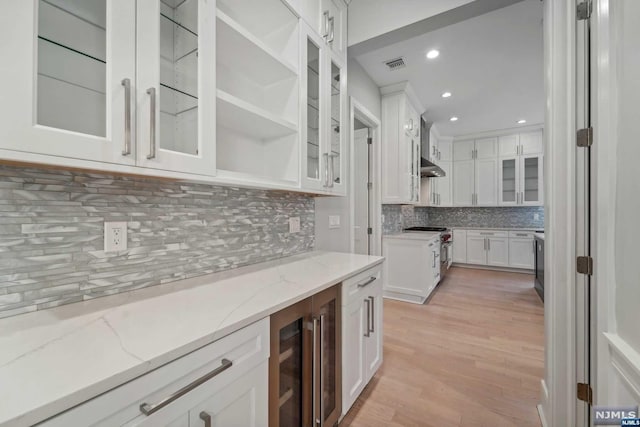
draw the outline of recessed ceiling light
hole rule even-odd
[[[447,98],[452,96],[451,92],[445,92],[441,95],[443,98]]]
[[[454,116],[450,118],[450,121],[454,122],[458,120],[458,117]]]
[[[525,119],[521,119],[516,122],[519,124],[525,124],[527,121]]]
[[[429,59],[434,59],[438,57],[440,53],[439,51],[434,49],[435,50],[429,50],[431,51],[427,52],[426,57]]]

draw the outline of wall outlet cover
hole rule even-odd
[[[104,252],[115,252],[127,250],[127,222],[104,222]]]
[[[329,228],[331,229],[335,229],[340,228],[340,215],[329,215]]]
[[[289,232],[292,233],[296,233],[300,232],[301,227],[300,222],[300,217],[290,217],[289,220]]]

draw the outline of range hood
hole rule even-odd
[[[420,168],[421,177],[445,177],[445,171],[437,165],[428,160],[428,155],[431,151],[430,140],[430,130],[432,123],[427,123],[421,116],[421,150],[422,154],[421,161],[421,170]]]

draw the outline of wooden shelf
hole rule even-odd
[[[296,124],[286,120],[221,90],[217,90],[217,125],[231,129],[241,134],[262,140],[276,138],[297,133],[298,129]]]
[[[297,67],[291,64],[279,54],[223,12],[217,9],[217,60],[234,70],[243,74],[260,85],[267,86],[288,79],[297,77],[298,73]]]
[[[293,347],[291,347],[279,354],[279,363],[281,364],[288,359],[293,355]]]

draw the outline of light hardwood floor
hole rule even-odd
[[[384,302],[384,364],[339,426],[346,427],[399,426],[442,427],[459,426],[466,427],[540,427],[536,406],[539,402],[540,386],[544,365],[544,338],[543,305],[534,290],[532,275],[452,268],[426,305],[417,305],[389,300]]]

